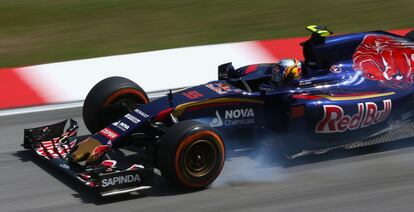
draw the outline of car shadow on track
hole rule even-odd
[[[111,203],[116,202],[125,201],[137,198],[141,198],[149,196],[166,196],[183,194],[192,192],[196,191],[190,191],[177,188],[170,184],[162,177],[156,174],[154,176],[154,185],[152,189],[140,193],[130,194],[123,194],[115,196],[105,197],[99,197],[97,192],[84,185],[72,177],[52,166],[46,161],[34,155],[32,151],[28,150],[22,150],[12,154],[24,163],[30,161],[32,162],[45,171],[76,192],[75,194],[72,194],[73,197],[78,198],[85,203],[90,203],[98,205]]]
[[[70,176],[64,173],[52,166],[44,160],[35,156],[30,150],[23,150],[12,154],[24,162],[31,161],[48,173],[76,192],[73,197],[81,199],[82,202],[86,203],[90,203],[98,205],[124,201],[151,196],[166,196],[184,194],[198,191],[192,191],[180,189],[170,184],[162,177],[156,174],[154,176],[154,185],[152,189],[138,194],[125,194],[103,198],[99,198],[96,192],[90,190],[90,189],[74,179]],[[386,152],[409,147],[414,147],[414,139],[409,139],[401,140],[401,142],[396,142],[371,146],[358,149],[344,150],[334,150],[324,154],[304,156],[291,161],[284,160],[280,160],[280,157],[265,156],[267,161],[264,163],[260,162],[260,167],[257,168],[279,167],[288,169],[292,167],[305,165],[348,158],[376,153]],[[261,156],[259,160],[264,160]]]

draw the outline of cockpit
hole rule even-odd
[[[295,88],[301,88],[332,85],[344,85],[351,81],[354,82],[356,77],[352,67],[352,55],[364,36],[355,34],[327,37],[333,33],[324,28],[316,26],[308,26],[307,29],[312,32],[311,37],[306,41],[302,43],[303,49],[304,60],[299,62],[297,59],[283,59],[275,63],[250,65],[236,69],[229,63],[219,66],[219,79],[227,81],[238,88],[250,92],[259,92],[264,89],[279,89],[284,87]]]

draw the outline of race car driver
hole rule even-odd
[[[272,71],[271,78],[271,84],[275,86],[284,85],[288,85],[292,80],[296,79],[300,79],[302,76],[302,66],[300,61],[296,59],[282,59],[277,63]]]

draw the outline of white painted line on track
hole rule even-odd
[[[78,102],[64,103],[60,104],[46,105],[29,107],[12,109],[0,110],[0,117],[16,115],[21,115],[31,113],[41,112],[57,110],[62,110],[74,108],[82,107],[83,103],[83,100]]]

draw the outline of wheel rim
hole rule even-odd
[[[217,152],[216,148],[213,143],[207,140],[198,140],[191,144],[188,148],[185,155],[185,169],[187,173],[194,177],[203,177],[210,173],[214,166],[217,156]]]

